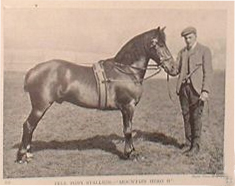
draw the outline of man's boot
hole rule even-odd
[[[185,143],[181,145],[180,149],[181,149],[183,153],[189,150],[190,150],[191,144],[191,143],[187,138]]]
[[[200,150],[200,146],[199,143],[195,142],[197,143],[194,142],[189,150],[184,153],[186,156],[190,157],[194,156],[198,154]]]

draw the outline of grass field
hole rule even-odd
[[[4,101],[3,168],[3,178],[33,177],[41,177],[95,175],[158,174],[222,174],[224,169],[224,122],[225,100],[225,76],[224,72],[215,72],[213,80],[213,89],[209,103],[205,105],[203,118],[202,139],[202,145],[200,154],[197,157],[189,158],[183,155],[179,147],[184,141],[184,132],[181,112],[177,96],[175,94],[175,79],[170,82],[170,88],[174,103],[169,99],[166,80],[160,79],[152,79],[144,82],[144,92],[140,102],[135,111],[133,130],[134,130],[134,144],[137,151],[143,158],[138,161],[122,159],[124,143],[123,138],[121,113],[117,111],[102,111],[85,109],[68,103],[58,104],[54,104],[45,115],[34,132],[33,141],[33,147],[34,159],[28,164],[19,164],[15,163],[16,153],[22,134],[22,125],[30,111],[30,103],[28,95],[23,90],[24,73],[14,72],[5,72],[4,77]]]

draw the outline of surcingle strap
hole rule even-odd
[[[106,75],[104,71],[103,65],[103,61],[99,61],[99,62],[94,64],[93,67],[94,74],[96,79],[98,93],[99,99],[99,108],[102,109],[106,108],[107,104],[107,87],[106,82],[107,80]]]

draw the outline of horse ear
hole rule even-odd
[[[164,26],[161,30],[163,33],[166,28],[166,26]]]
[[[157,29],[158,32],[160,30],[160,26],[158,26]]]

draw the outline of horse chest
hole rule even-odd
[[[143,90],[143,89],[141,85],[142,84],[131,82],[130,81],[125,83],[115,85],[114,88],[113,97],[112,97],[114,102],[116,106],[130,104],[132,102],[134,102],[136,104],[138,103],[141,97]]]

